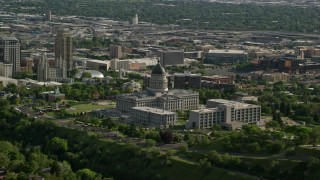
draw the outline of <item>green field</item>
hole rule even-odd
[[[112,105],[104,105],[92,104],[88,103],[90,104],[81,104],[70,107],[72,108],[67,109],[67,112],[71,114],[79,113],[84,112],[88,112],[95,109],[107,109],[114,108],[114,106]]]

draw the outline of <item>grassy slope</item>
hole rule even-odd
[[[189,163],[184,161],[182,161],[175,159],[171,159],[172,165],[159,170],[159,174],[166,179],[170,179],[174,180],[179,179],[186,179],[184,180],[191,179],[197,179],[208,180],[217,179],[221,180],[228,179],[233,179],[237,178],[239,180],[245,179],[249,179],[250,178],[240,177],[237,175],[230,172],[218,169],[212,168],[211,169],[206,171],[206,170],[198,165]]]

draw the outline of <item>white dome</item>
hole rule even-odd
[[[80,72],[75,75],[75,79],[76,78],[80,79],[82,75],[82,73],[87,72],[91,74],[91,78],[104,78],[104,76],[101,72],[94,70],[86,70],[81,72]]]

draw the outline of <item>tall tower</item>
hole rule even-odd
[[[134,18],[133,16],[132,23],[134,25],[138,25],[139,21],[138,19],[138,15],[136,13]]]
[[[51,11],[49,10],[46,15],[46,19],[47,21],[51,21],[52,17],[51,19]]]
[[[46,53],[42,53],[41,56],[38,66],[37,71],[37,80],[40,81],[46,81],[48,78],[48,73],[49,69],[47,68],[49,68],[47,60]]]
[[[166,75],[165,69],[161,66],[160,61],[158,61],[157,65],[152,69],[151,76],[149,83],[149,91],[153,92],[154,93],[163,93],[168,91],[168,81]]]
[[[73,68],[72,62],[73,52],[73,48],[72,39],[69,33],[64,31],[65,30],[60,30],[57,35],[55,39],[55,55],[56,67],[58,68],[62,68],[65,64],[67,73],[71,73],[70,72]]]
[[[21,46],[17,38],[13,37],[0,37],[0,62],[4,63],[5,64],[12,64],[12,73],[15,74],[19,73],[20,71],[20,48]]]

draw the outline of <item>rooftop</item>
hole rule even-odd
[[[17,41],[19,40],[15,37],[0,37],[0,41]]]
[[[103,64],[110,64],[110,61],[106,61],[91,59],[87,59],[87,62],[91,62]]]
[[[219,108],[202,108],[204,109],[190,110],[193,112],[200,112],[207,113],[216,112],[220,110]]]
[[[161,66],[162,65],[158,62],[156,66],[154,67],[153,68],[151,74],[155,74],[164,75],[166,74],[165,69]]]
[[[192,74],[191,72],[186,72],[182,73],[175,73],[172,75],[177,76],[201,76],[201,74],[200,73],[196,74]]]
[[[148,98],[149,99],[153,99],[164,96],[163,98],[166,98],[168,94],[168,98],[170,99],[174,99],[175,97],[180,98],[178,97],[189,95],[194,93],[195,95],[196,93],[199,94],[196,92],[191,90],[179,89],[172,89],[165,93],[161,94],[160,96],[156,96],[152,93],[149,91],[144,91],[140,93],[124,94],[120,94],[119,97],[125,97],[127,99],[144,99]]]
[[[155,114],[164,115],[174,115],[177,113],[169,111],[162,109],[153,108],[147,107],[133,107],[132,109],[141,111],[150,112]]]
[[[209,50],[209,53],[222,54],[246,54],[246,52],[242,50],[231,50],[227,49],[223,50],[216,49],[214,50]]]
[[[18,81],[15,79],[6,77],[0,76],[0,81],[6,80],[7,81]]]
[[[232,106],[241,108],[248,107],[256,107],[254,106],[258,107],[257,105],[249,104],[240,102],[227,100],[223,99],[211,99],[207,100],[207,102],[211,102],[219,104],[222,104],[228,106]]]

